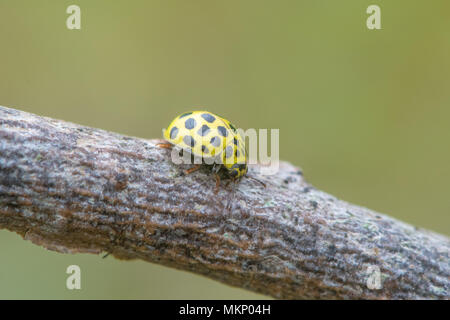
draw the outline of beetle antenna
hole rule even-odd
[[[254,180],[255,181],[259,182],[262,186],[263,185],[264,188],[266,188],[266,184],[262,181],[252,176],[248,175],[246,177]]]

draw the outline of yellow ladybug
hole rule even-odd
[[[190,154],[203,159],[205,163],[210,164],[214,162],[214,167],[213,171],[216,179],[216,187],[215,191],[217,194],[220,183],[220,178],[217,172],[223,167],[228,176],[234,182],[238,181],[247,174],[248,169],[247,164],[247,155],[245,145],[245,141],[234,125],[227,120],[217,115],[207,111],[190,111],[177,116],[170,124],[164,132],[164,138],[169,142],[157,144],[161,147],[168,148],[174,147],[188,151]],[[185,171],[187,175],[199,169],[201,165],[196,165],[190,169]],[[266,187],[265,183],[253,177],[246,175],[257,182]]]
[[[190,111],[182,114],[176,117],[170,124],[164,133],[164,137],[170,144],[159,144],[163,147],[170,147],[175,146],[189,152],[195,156],[205,159],[214,159],[227,170],[228,176],[234,180],[241,179],[247,172],[247,157],[244,140],[234,125],[227,120],[217,115],[207,111]],[[187,171],[189,173],[197,170],[200,166],[198,165]]]

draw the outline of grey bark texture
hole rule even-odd
[[[139,259],[203,275],[221,282],[277,298],[292,299],[449,299],[450,268],[449,261],[450,239],[444,236],[412,226],[382,214],[340,200],[313,187],[305,181],[301,169],[281,161],[279,173],[271,177],[259,175],[257,166],[250,168],[249,174],[265,182],[266,187],[246,177],[236,185],[234,192],[223,180],[218,194],[214,194],[215,178],[207,167],[188,175],[182,173],[190,165],[176,165],[172,163],[169,150],[156,147],[157,140],[140,139],[43,117],[0,106],[0,227],[17,233],[36,244],[64,253],[84,252],[97,254],[107,252],[119,259]]]

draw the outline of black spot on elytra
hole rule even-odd
[[[170,137],[171,139],[175,139],[177,135],[179,130],[178,129],[177,127],[173,127],[170,132]]]
[[[221,138],[217,136],[216,136],[212,138],[211,137],[210,143],[215,147],[219,147],[221,143]]]
[[[237,147],[239,145],[238,140],[235,138],[233,138],[233,142]]]
[[[200,136],[204,136],[208,134],[210,131],[210,129],[208,125],[202,125],[202,126],[197,132]]]
[[[235,153],[236,157],[239,157],[240,156],[240,152],[236,149]]]
[[[233,147],[231,146],[227,146],[226,150],[225,151],[226,158],[230,158],[233,154]]]
[[[217,128],[221,136],[226,137],[228,134],[228,132],[226,128],[222,126],[218,126],[218,128]]]
[[[236,132],[237,130],[234,126],[233,124],[229,123],[230,126],[233,131]]]
[[[185,121],[185,125],[186,129],[192,129],[196,126],[196,122],[195,119],[191,118],[190,118]]]
[[[201,115],[202,118],[206,120],[206,121],[210,123],[214,122],[216,118],[210,114],[206,113],[205,113]]]
[[[195,140],[192,136],[188,135],[187,135],[183,137],[183,140],[185,144],[191,147],[194,147],[195,145]]]
[[[229,174],[230,176],[234,178],[235,177],[238,175],[238,171],[236,170],[231,170]]]
[[[192,112],[188,112],[186,113],[185,113],[179,116],[179,120],[180,119],[192,114]]]
[[[203,153],[208,154],[209,152],[208,148],[206,146],[202,145],[202,149],[201,147]]]

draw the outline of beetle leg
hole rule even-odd
[[[158,143],[155,145],[161,148],[170,149],[174,146],[170,143]]]
[[[217,194],[219,190],[220,184],[220,177],[216,172],[215,174],[216,184],[214,193]]]
[[[192,173],[198,170],[198,168],[199,170],[201,166],[200,164],[196,164],[195,166],[191,168],[184,171],[185,174],[187,175]]]

